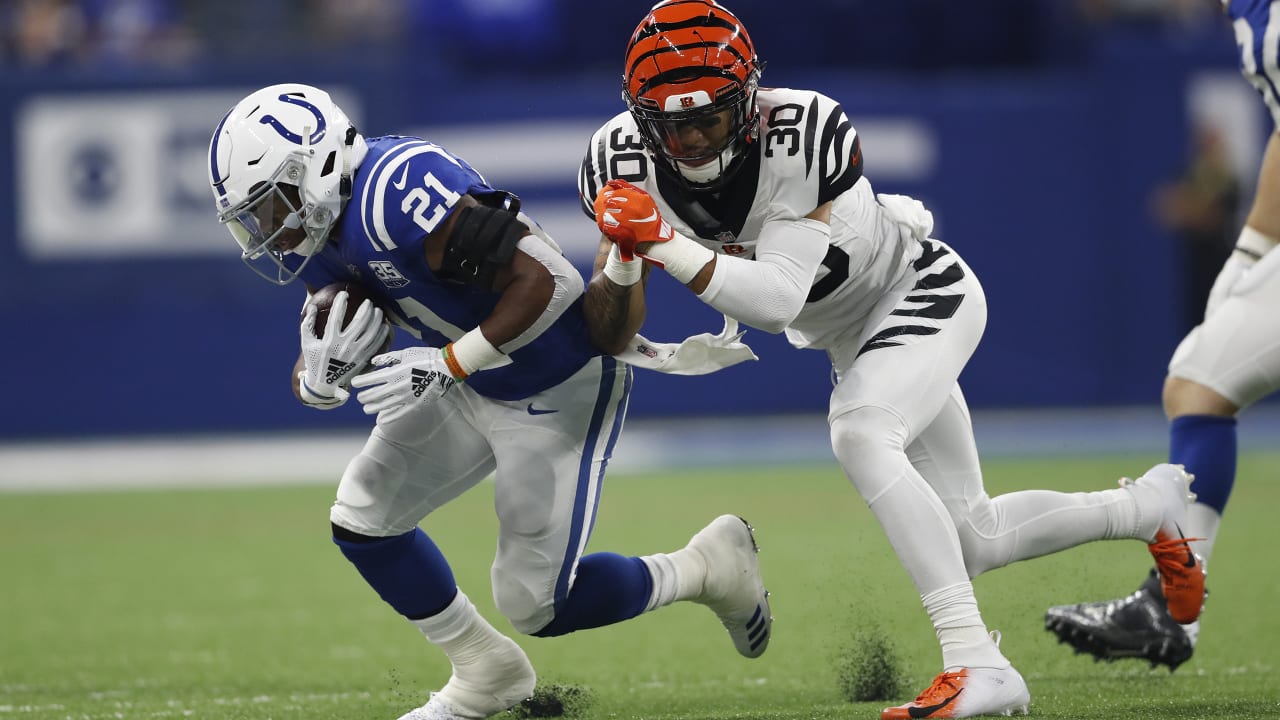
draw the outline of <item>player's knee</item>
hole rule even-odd
[[[379,537],[362,534],[356,531],[346,527],[331,519],[331,526],[332,538],[336,541],[357,544],[368,544],[388,539],[384,537]]]
[[[334,504],[330,507],[330,520],[333,525],[365,536],[382,537],[398,535],[414,530],[421,518],[397,512],[391,507],[393,482],[385,465],[362,453],[350,461],[339,484]]]
[[[1166,379],[1162,392],[1162,400],[1166,416],[1171,419],[1187,415],[1210,415],[1227,417],[1235,415],[1239,409],[1234,403],[1208,387],[1195,381],[1170,375]]]
[[[838,455],[872,452],[881,447],[889,447],[900,423],[892,413],[878,407],[864,406],[843,413],[831,420],[830,431],[832,445]]]
[[[348,506],[339,502],[330,507],[330,520],[335,539],[339,537],[339,532],[359,537],[372,537],[376,538],[399,534],[394,529],[385,527],[373,517],[367,517],[360,508]]]
[[[496,565],[491,573],[495,604],[497,608],[511,623],[516,630],[527,635],[535,635],[554,620],[554,581],[545,587],[540,584],[535,585],[517,574],[509,572]]]
[[[881,408],[866,406],[843,413],[830,421],[830,438],[834,454],[852,480],[856,483],[861,476],[880,476],[893,471],[893,467],[902,460],[906,432],[901,420],[894,414]]]

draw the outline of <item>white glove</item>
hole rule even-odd
[[[1232,293],[1233,289],[1247,270],[1251,268],[1257,261],[1255,257],[1242,253],[1233,251],[1218,274],[1208,296],[1204,317],[1209,318]]]
[[[1270,254],[1276,244],[1275,240],[1246,225],[1242,230],[1234,250],[1222,267],[1212,287],[1208,298],[1204,315],[1206,319],[1212,315],[1228,297],[1244,289],[1245,279],[1251,269],[1262,258]]]
[[[457,383],[448,368],[441,349],[430,347],[415,347],[382,354],[372,358],[371,365],[380,368],[354,377],[350,384],[356,388],[367,388],[357,394],[365,414],[378,414],[378,422],[390,422],[420,407],[424,407],[445,395]]]
[[[322,338],[315,334],[317,307],[311,304],[305,306],[300,332],[304,368],[299,374],[299,394],[305,404],[322,409],[334,408],[344,404],[350,395],[346,389],[352,376],[364,368],[386,339],[391,328],[384,322],[383,312],[367,299],[363,302],[346,328],[340,327],[346,312],[348,293],[344,291],[336,295],[331,306]]]
[[[934,220],[932,213],[919,201],[909,196],[881,193],[876,196],[886,216],[892,221],[906,228],[911,236],[918,240],[927,240],[933,230]]]

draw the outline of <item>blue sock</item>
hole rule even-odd
[[[575,582],[567,597],[557,603],[555,619],[533,635],[540,637],[559,636],[579,630],[604,626],[635,617],[643,612],[649,601],[652,590],[652,578],[646,565],[638,557],[626,557],[612,553],[594,553],[580,558]]]
[[[1207,505],[1222,513],[1232,490],[1236,473],[1237,451],[1237,422],[1235,417],[1204,415],[1188,415],[1175,418],[1170,425],[1170,446],[1169,459],[1171,463],[1184,465],[1187,471],[1195,476],[1190,488],[1197,496],[1196,502]]]
[[[457,586],[447,561],[432,540],[419,528],[410,532],[389,538],[364,538],[360,536],[360,541],[334,536],[335,543],[373,589],[398,612],[411,620],[421,619],[438,613],[449,605],[457,593]]]

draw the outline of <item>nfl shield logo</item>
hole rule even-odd
[[[390,261],[370,261],[368,264],[375,277],[383,283],[388,288],[394,289],[406,286],[410,281],[401,274],[395,266]]]

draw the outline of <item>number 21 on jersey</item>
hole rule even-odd
[[[401,203],[401,210],[412,217],[416,224],[428,233],[433,232],[450,208],[460,200],[461,194],[446,187],[430,171],[423,176],[424,187],[416,187],[405,194]]]

